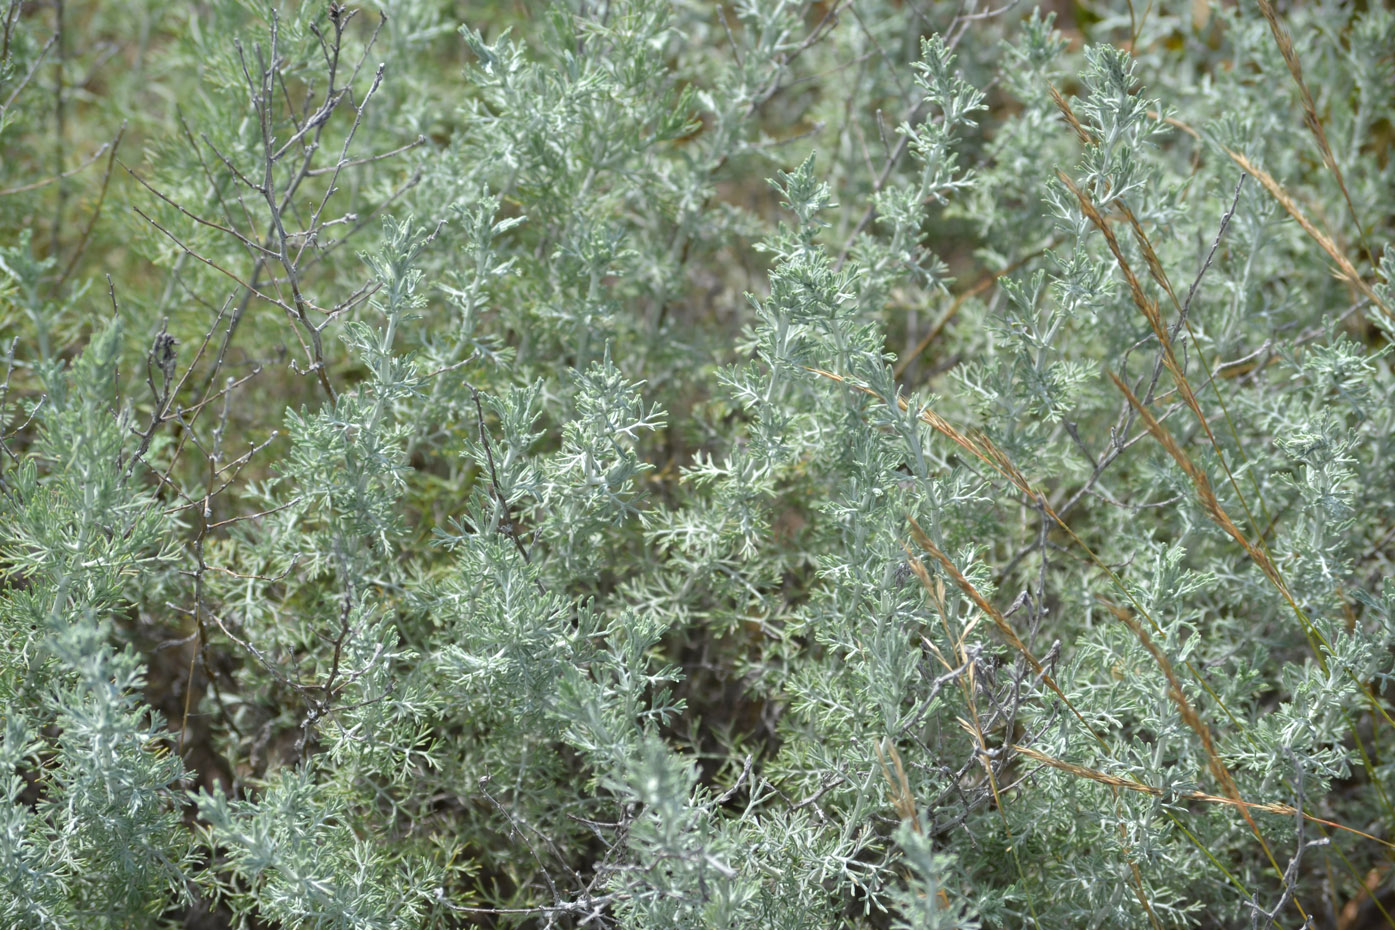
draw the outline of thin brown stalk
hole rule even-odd
[[[1003,451],[982,434],[969,435],[961,432],[946,420],[927,407],[918,412],[919,418],[960,447],[991,467],[1041,507],[1044,514],[1054,520],[1127,595],[1127,591],[1115,575],[1050,507],[1044,494],[1032,486]],[[1170,435],[1119,380],[1114,378],[1144,420],[1149,430],[1170,452],[1197,486],[1204,503],[1209,500],[1208,513],[1228,527],[1227,531],[1254,557],[1267,577],[1273,578],[1307,627],[1306,617],[1293,601],[1266,555],[1249,543],[1230,519],[1211,490],[1205,475],[1182,451]],[[936,558],[949,576],[996,626],[1009,644],[1019,652],[1101,745],[1105,745],[1101,736],[1089,725],[1013,629],[1001,612],[994,608],[928,537],[911,517],[912,536],[922,548]],[[1219,766],[1225,777],[1216,775],[1224,790],[1236,796],[1228,799],[1243,811],[1254,806],[1239,797],[1238,791],[1210,741],[1209,731],[1190,704],[1186,702],[1184,716],[1197,732],[1207,734],[1202,743],[1209,758]],[[813,372],[880,398],[877,392],[830,372],[810,368]],[[1263,838],[1255,831],[1277,875],[1283,874]],[[1168,662],[1168,676],[1178,697],[1186,701]],[[907,402],[899,396],[893,399],[901,411],[909,410]],[[1245,813],[1252,830],[1256,829],[1252,818]],[[1139,609],[1147,617],[1147,612],[1139,605]],[[1199,674],[1188,664],[1194,676]]]
[[[1229,806],[1286,817],[1302,816],[1306,821],[1352,834],[1395,850],[1395,843],[1339,823],[1314,816],[1289,805],[1279,803],[1245,801],[1198,791],[1168,793],[1160,788],[1137,781],[1123,778],[1054,758],[1029,747],[1013,744],[1013,751],[1050,767],[1103,784],[1157,797],[1171,796],[1182,799]]]
[[[1276,44],[1301,95],[1305,124],[1316,140],[1325,165],[1333,175],[1342,193],[1351,219],[1361,240],[1368,262],[1375,264],[1371,248],[1364,231],[1364,227],[1353,204],[1341,170],[1333,153],[1321,120],[1318,115],[1314,100],[1302,73],[1301,64],[1288,33],[1279,21],[1276,13],[1269,0],[1257,0],[1260,12],[1269,25]]]
[[[1395,322],[1395,310],[1385,304],[1338,248],[1331,238],[1322,232],[1307,218],[1289,193],[1265,170],[1253,164],[1243,155],[1223,146],[1223,150],[1245,171],[1255,177],[1300,226],[1328,255],[1336,264],[1339,272],[1337,276],[1350,284],[1366,297],[1390,319]]]
[[[1233,777],[1216,750],[1210,730],[1188,699],[1169,659],[1129,611],[1122,607],[1103,601],[1118,619],[1125,624],[1149,653],[1168,683],[1168,695],[1177,707],[1182,720],[1199,738],[1212,775],[1228,796],[1233,800],[1272,861],[1273,857],[1249,811],[1245,806]]]
[[[1101,745],[1106,745],[1102,737],[1089,723],[1064,693],[1050,673],[1022,640],[1010,623],[977,589],[958,569],[950,559],[929,538],[912,516],[909,520],[913,537],[922,548],[939,562],[946,573],[976,605],[982,612],[990,618],[1011,647],[1021,654],[1041,680],[1053,691]]]
[[[106,166],[101,182],[97,201],[68,262],[55,285],[55,290],[60,291],[85,253],[104,205],[118,149],[126,131],[126,123],[123,119],[121,126],[113,140],[109,145],[109,152]]]
[[[893,808],[902,819],[910,823],[916,833],[923,832],[917,813],[916,805],[898,750],[890,740],[884,740],[886,747],[884,751],[882,742],[877,742],[875,746],[884,776],[890,789]],[[888,755],[895,770],[894,776],[888,764]]]
[[[1235,524],[1217,498],[1204,471],[1193,462],[1180,447],[1171,434],[1138,399],[1124,382],[1114,372],[1109,372],[1110,377],[1143,420],[1150,433],[1177,463],[1192,482],[1198,499],[1207,515],[1239,544],[1295,610],[1299,610],[1284,581],[1265,552],[1248,540]]]
[[[80,164],[72,168],[34,182],[7,189],[0,190],[0,197],[14,195],[42,188],[49,185],[78,174],[98,160],[102,155],[110,150],[112,143],[104,143]]]
[[[1215,438],[1176,357],[1172,342],[1164,325],[1157,303],[1148,297],[1126,258],[1112,228],[1087,195],[1064,172],[1057,170],[1058,177],[1076,197],[1084,214],[1102,234],[1124,277],[1134,301],[1144,315],[1159,340],[1163,353],[1163,362],[1173,377],[1180,395],[1195,416],[1214,446]]]

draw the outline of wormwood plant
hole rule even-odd
[[[1392,925],[1395,425],[1392,405],[1395,15],[1336,4],[1077,5],[1059,18],[1017,5],[788,0],[718,6],[638,0],[600,4],[84,3],[0,5],[0,708],[0,926],[21,928],[830,927],[1370,927]]]

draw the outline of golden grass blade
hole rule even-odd
[[[1252,811],[1290,817],[1300,814],[1306,821],[1349,833],[1395,850],[1395,843],[1351,827],[1306,813],[1286,804],[1245,801],[1198,791],[1176,793],[1176,797],[1184,799],[1243,808]],[[1029,747],[1013,744],[1012,749],[1026,757],[1059,770],[1106,785],[1158,797],[1165,796],[1163,789],[1140,782],[1123,778],[1056,759]]]
[[[1395,311],[1385,304],[1328,236],[1315,227],[1284,188],[1265,170],[1253,164],[1243,155],[1222,146],[1224,150],[1240,167],[1253,176],[1327,254],[1336,263],[1339,272],[1336,276],[1349,283],[1393,321],[1395,321]]]
[[[1282,26],[1272,5],[1268,0],[1257,0],[1259,10],[1269,25],[1277,46],[1301,95],[1305,124],[1316,140],[1325,165],[1333,175],[1342,193],[1352,221],[1362,242],[1368,260],[1374,265],[1374,259],[1361,222],[1350,196],[1342,173],[1330,146],[1324,127],[1318,115],[1314,100],[1302,73],[1301,65],[1287,30]]]

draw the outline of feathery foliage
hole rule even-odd
[[[1395,662],[1395,253],[1395,15],[1377,5],[1078,4],[1062,12],[880,0],[503,4],[266,2],[0,4],[0,785],[0,927],[278,927],[892,928],[1394,926]]]

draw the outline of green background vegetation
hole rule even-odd
[[[1395,551],[1395,253],[1395,15],[1375,4],[1083,3],[1056,7],[886,1],[268,4],[0,0],[0,891],[0,926],[21,928],[834,927],[1393,927]]]

